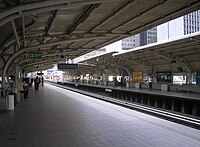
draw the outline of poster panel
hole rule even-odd
[[[143,81],[143,73],[141,72],[133,72],[133,81],[134,83],[138,83]]]

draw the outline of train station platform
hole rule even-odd
[[[16,109],[5,115],[0,113],[0,117],[3,118],[0,125],[0,146],[3,147],[60,147],[93,147],[98,146],[105,147],[109,147],[113,146],[118,147],[178,147],[200,147],[200,130],[181,125],[132,110],[116,105],[90,97],[51,85],[45,83],[45,87],[40,87],[38,91],[30,90],[29,98],[23,100],[18,104]]]

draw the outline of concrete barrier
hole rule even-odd
[[[135,83],[135,87],[136,89],[140,89],[141,88],[141,84],[139,83]]]
[[[168,91],[168,89],[169,89],[167,84],[161,84],[161,91]]]

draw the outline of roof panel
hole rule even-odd
[[[21,16],[29,16],[36,22],[28,28],[25,28],[23,35],[20,31],[18,34],[22,48],[22,50],[37,50],[38,48],[51,49],[55,46],[62,44],[61,46],[66,47],[71,44],[73,48],[78,48],[82,47],[90,49],[96,49],[126,37],[143,31],[147,29],[192,11],[197,10],[200,6],[200,0],[168,0],[164,1],[158,0],[136,0],[132,1],[128,0],[74,0],[69,2],[61,0],[45,0],[41,1],[37,0],[28,0],[20,4],[12,5],[12,7],[2,8],[0,15],[0,30],[5,28],[9,34],[2,36],[0,43],[10,44],[13,46],[16,44],[14,35],[8,39],[7,37],[13,34],[13,28],[9,25],[9,21],[17,18],[21,21],[16,21],[17,30],[23,28]],[[171,47],[173,44],[174,55],[178,55],[179,49],[185,47],[189,53],[190,46],[195,44],[188,42],[189,43],[182,46],[180,42],[176,44],[171,43],[168,47],[164,45],[157,47],[148,47],[147,50],[160,52],[161,51],[167,54],[171,54]],[[79,32],[79,40],[73,41],[74,37],[70,37]],[[34,43],[29,43],[28,39],[34,40],[41,45],[34,46]],[[101,39],[97,36],[99,32],[106,33]],[[26,37],[28,47],[24,45],[24,41],[20,40]],[[78,50],[74,55],[78,56],[84,52]],[[56,34],[63,35],[70,35],[67,37],[60,37]],[[0,53],[5,53],[1,49],[6,49],[1,47]],[[139,57],[142,53],[135,52]],[[16,15],[21,11],[23,15]],[[93,38],[89,35],[87,35],[93,33]],[[14,41],[13,45],[10,41]],[[85,38],[87,37],[91,37],[90,39]],[[21,58],[23,60],[23,53]],[[87,53],[87,50],[83,51]],[[73,55],[73,50],[71,52]],[[2,54],[0,55],[7,56]],[[48,37],[48,39],[44,39]]]

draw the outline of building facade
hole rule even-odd
[[[138,42],[137,39],[138,41],[138,36],[136,35],[132,36],[131,36],[127,38],[121,40],[121,48],[122,50],[126,50],[137,47],[138,45],[137,46]]]
[[[141,46],[157,42],[157,28],[155,27],[153,28],[152,28],[139,34],[140,38],[140,42],[139,46]]]
[[[184,28],[183,32],[184,30],[184,35],[200,31],[200,10],[193,12],[187,15],[183,16],[183,22]]]
[[[121,46],[122,50],[126,50],[141,46],[157,42],[157,28],[155,27],[153,28],[152,28],[139,34],[126,38],[122,40],[121,41]]]
[[[200,31],[200,10],[193,12],[184,16],[180,17],[176,19],[163,24],[158,26],[157,28],[158,34],[158,41],[166,40],[169,39],[182,36],[188,34],[189,34]]]

